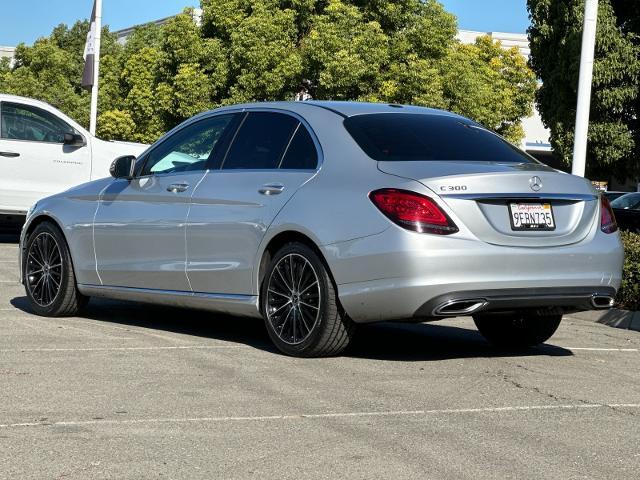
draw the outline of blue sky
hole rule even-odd
[[[72,24],[78,19],[87,17],[91,14],[92,0],[2,0],[0,23],[0,45],[14,46],[21,42],[29,44],[39,37],[48,35],[54,27],[60,23]],[[458,16],[460,28],[485,31],[524,32],[529,24],[526,8],[526,0],[441,0],[447,9]],[[103,0],[104,22],[110,25],[112,31],[172,15],[181,11],[184,7],[198,4],[199,0]]]
[[[446,9],[457,15],[460,29],[516,33],[525,33],[530,23],[526,6],[526,0],[439,0],[445,5]]]

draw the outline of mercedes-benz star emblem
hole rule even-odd
[[[541,190],[542,186],[543,186],[541,178],[537,176],[533,176],[529,181],[530,187],[533,191],[537,192]]]

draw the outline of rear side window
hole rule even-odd
[[[379,161],[473,161],[531,163],[535,161],[525,153],[497,135],[475,124],[460,118],[441,115],[417,114],[401,114],[391,113],[361,115],[348,118],[344,122],[345,127],[364,152],[373,159]]]
[[[292,116],[270,112],[253,112],[248,114],[237,133],[229,152],[222,166],[223,170],[236,169],[277,169],[294,133],[300,122]]]
[[[280,164],[280,168],[285,169],[316,169],[318,161],[317,151],[314,143],[306,127],[300,123],[290,143]]]

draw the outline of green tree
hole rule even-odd
[[[136,125],[129,112],[120,110],[110,110],[100,115],[97,125],[97,135],[102,138],[110,140],[126,140],[134,138],[136,130]]]
[[[388,48],[388,38],[377,21],[366,21],[363,12],[355,6],[347,4],[339,0],[331,0],[322,14],[316,16],[313,21],[313,26],[308,36],[303,40],[302,50],[305,61],[306,76],[314,86],[311,91],[314,98],[344,100],[359,99],[373,92],[379,82],[380,73],[383,66],[387,64]]]
[[[519,120],[530,113],[536,79],[516,50],[507,51],[487,38],[465,47],[456,40],[456,19],[436,0],[202,0],[203,18],[201,27],[195,23],[190,8],[161,26],[151,25],[137,28],[122,47],[105,28],[101,59],[98,132],[104,138],[151,142],[183,120],[207,109],[236,102],[291,99],[304,87],[316,98],[408,103],[448,109],[464,114],[502,133],[516,143],[523,136]],[[88,24],[85,20],[69,28],[59,25],[48,38],[39,39],[32,47],[19,46],[15,67],[0,66],[0,89],[49,101],[84,124],[88,124],[89,95],[79,87],[83,64],[82,53]]]
[[[499,44],[492,41],[487,35],[479,38],[474,45],[456,45],[450,54],[442,64],[442,76],[447,109],[469,117],[496,131],[515,143],[522,139],[524,132],[521,125],[521,119],[532,114],[532,100],[536,90],[536,78],[527,67],[524,59],[516,48],[505,50]]]
[[[595,177],[614,175],[621,178],[640,174],[639,102],[640,90],[640,50],[638,28],[638,3],[625,0],[600,0],[588,145],[588,175]],[[569,165],[573,147],[584,6],[584,0],[527,0],[532,22],[529,32],[532,54],[531,65],[543,83],[537,93],[537,100],[544,123],[550,128],[555,153]]]
[[[56,26],[49,37],[38,39],[33,46],[20,45],[16,48],[14,65],[10,72],[3,74],[0,86],[3,92],[40,99],[53,105],[86,126],[89,122],[89,107],[90,99],[88,93],[80,88],[80,82],[84,61],[82,56],[88,28],[88,21],[78,21],[70,28],[64,25]],[[103,55],[108,58],[118,47],[113,36],[105,29],[103,33]]]

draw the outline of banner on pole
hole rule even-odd
[[[90,28],[87,37],[84,53],[84,59],[85,61],[81,87],[90,91],[95,83],[95,73],[94,69],[95,53],[95,47],[97,31],[96,16],[96,5],[94,0],[90,23]]]

